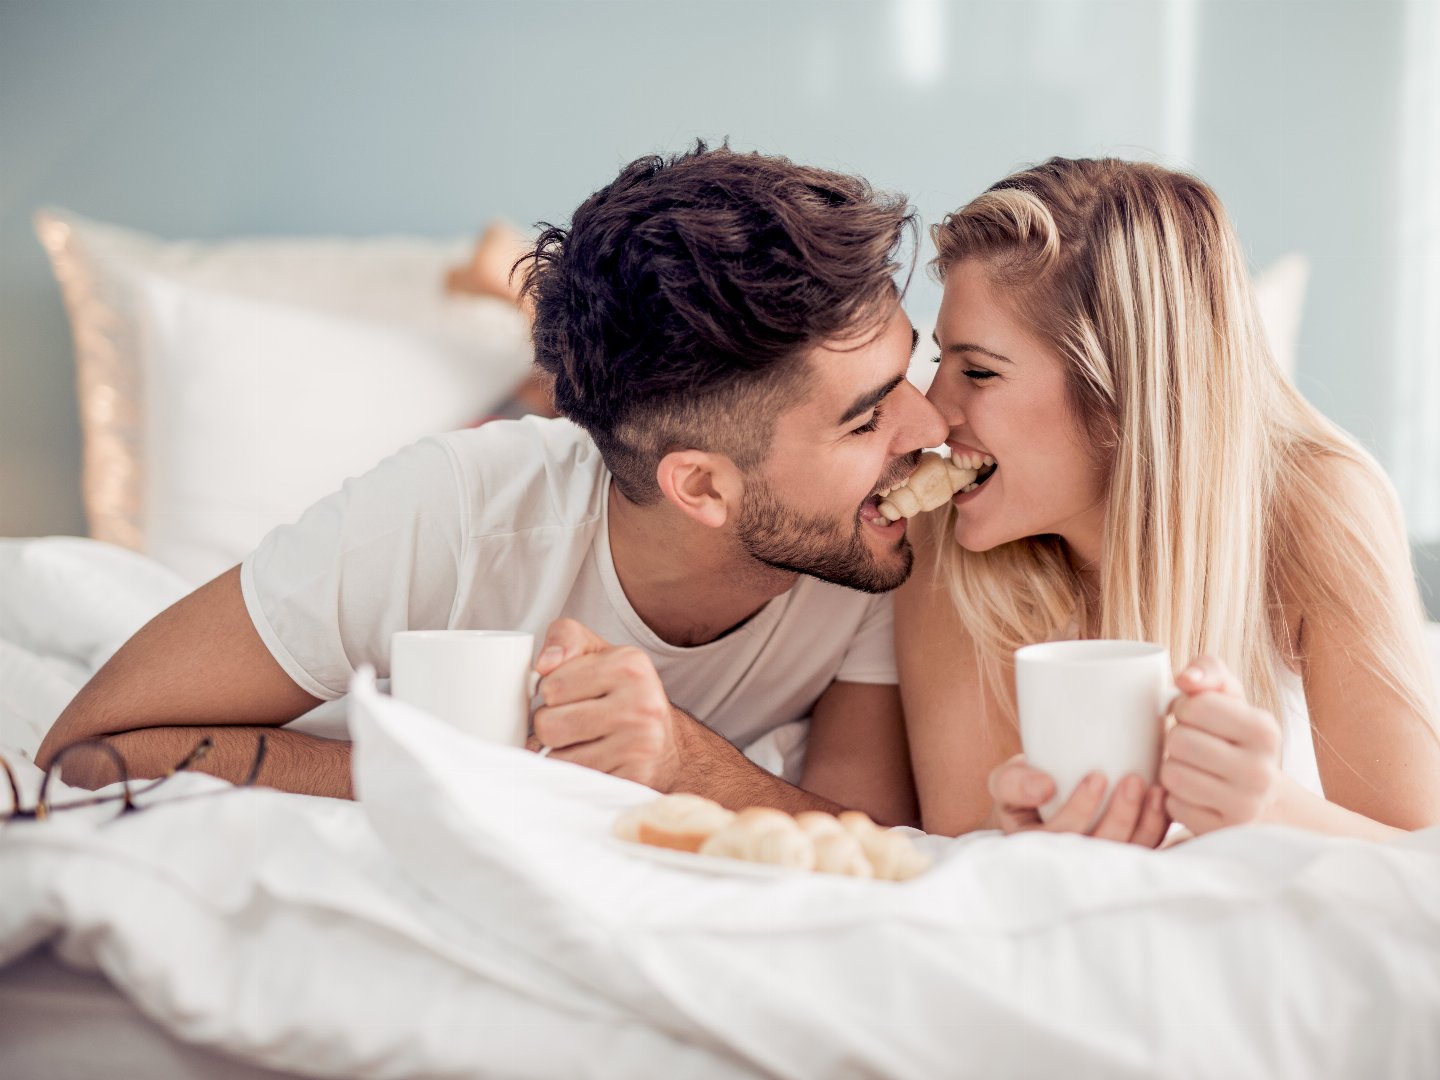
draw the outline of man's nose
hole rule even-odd
[[[907,381],[901,389],[905,396],[907,419],[900,433],[906,445],[900,450],[904,453],[923,448],[937,446],[943,443],[948,434],[950,426],[936,406],[911,383]]]

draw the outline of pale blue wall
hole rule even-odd
[[[34,207],[48,203],[171,236],[215,237],[240,233],[467,234],[494,213],[525,223],[558,218],[640,152],[678,149],[697,134],[854,171],[911,194],[931,222],[1013,168],[1055,153],[1171,156],[1212,181],[1229,204],[1257,264],[1297,249],[1317,260],[1304,327],[1300,384],[1320,405],[1383,454],[1393,237],[1392,190],[1401,5],[1383,0],[1193,3],[1003,0],[979,2],[469,2],[134,2],[130,0],[0,0],[0,535],[84,531],[78,491],[79,447],[66,327],[60,302],[29,224]],[[918,321],[939,303],[934,285],[919,280],[912,299]],[[1176,48],[1176,13],[1193,15],[1193,48]]]

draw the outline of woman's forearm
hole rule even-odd
[[[1406,830],[1387,825],[1332,802],[1302,787],[1292,779],[1285,776],[1277,796],[1262,818],[1265,823],[1289,825],[1331,835],[1352,837],[1377,841],[1387,841],[1406,835]]]

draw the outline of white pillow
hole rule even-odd
[[[1256,302],[1272,352],[1278,365],[1288,378],[1293,379],[1297,370],[1299,337],[1310,268],[1309,260],[1303,255],[1292,253],[1278,258],[1253,278]]]
[[[37,214],[37,229],[65,295],[75,342],[85,454],[85,499],[93,536],[148,553],[195,584],[237,563],[267,532],[393,451],[426,434],[470,424],[507,398],[527,372],[532,355],[524,317],[504,302],[443,294],[444,270],[467,257],[468,243],[412,239],[258,239],[208,243],[170,242],[59,210]]]

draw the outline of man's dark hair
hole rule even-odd
[[[879,326],[895,300],[896,254],[915,218],[904,198],[877,193],[860,178],[794,164],[783,158],[697,145],[668,159],[653,155],[636,160],[577,209],[567,229],[546,224],[528,260],[523,289],[534,305],[535,360],[553,381],[556,409],[590,432],[625,497],[643,504],[660,498],[654,472],[660,459],[672,450],[693,448],[726,453],[743,470],[765,460],[778,414],[803,398],[807,350],[823,342],[853,337]]]

